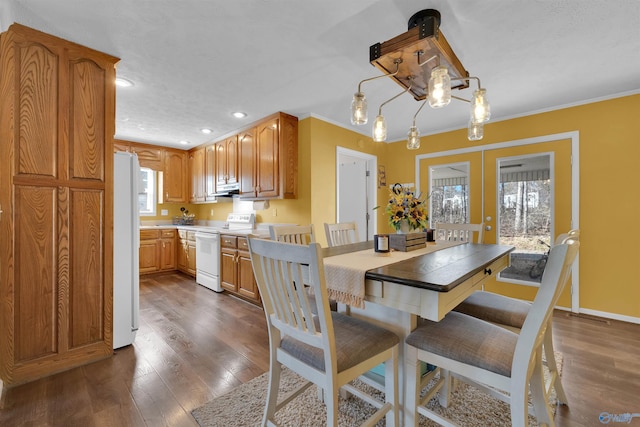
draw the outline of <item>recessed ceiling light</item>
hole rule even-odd
[[[124,78],[118,77],[115,81],[116,85],[120,87],[130,87],[134,86],[134,83],[133,82],[129,80]]]
[[[237,118],[243,118],[247,117],[247,113],[241,112],[233,112],[232,115]]]
[[[185,140],[181,140],[180,143],[180,144],[185,145],[189,145],[190,143],[190,142]]]
[[[209,128],[202,128],[200,131],[204,134],[209,134],[213,133],[213,130]]]

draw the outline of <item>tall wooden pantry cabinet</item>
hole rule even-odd
[[[0,211],[0,378],[5,386],[13,386],[112,355],[112,320],[113,136],[115,132],[115,70],[116,58],[14,23],[8,30],[0,35]]]

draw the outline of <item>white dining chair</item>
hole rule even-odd
[[[371,323],[329,310],[321,247],[316,243],[301,245],[254,238],[249,238],[249,247],[253,268],[262,299],[268,327],[270,358],[269,381],[262,426],[275,426],[275,413],[314,383],[325,392],[323,399],[327,408],[327,426],[337,426],[338,393],[341,388],[373,405],[377,410],[362,425],[373,426],[378,421],[386,417],[387,426],[399,426],[398,365],[399,337],[394,333]],[[352,386],[350,382],[381,363],[385,363],[385,401],[381,402],[372,396]],[[287,367],[305,379],[306,383],[289,394],[282,402],[278,403],[279,385],[282,366]],[[317,297],[312,301],[300,283],[309,283]],[[310,307],[316,305],[315,315]]]
[[[572,239],[551,248],[545,271],[538,291],[519,334],[486,321],[455,311],[449,313],[439,322],[426,321],[407,336],[406,365],[415,367],[415,371],[407,374],[406,403],[404,408],[409,426],[418,426],[418,413],[443,425],[450,425],[451,421],[424,406],[440,389],[446,394],[450,386],[442,383],[430,388],[421,399],[422,385],[433,376],[428,374],[421,380],[419,360],[430,363],[447,372],[443,377],[447,382],[452,377],[472,385],[479,390],[510,404],[512,426],[521,427],[528,425],[528,395],[530,389],[538,424],[554,425],[547,401],[542,366],[542,350],[544,334],[554,307],[567,280],[580,243]],[[441,396],[440,402],[448,403],[448,396]]]
[[[472,294],[457,306],[453,310],[490,322],[519,333],[531,308],[532,303],[490,292],[478,291]],[[568,405],[568,400],[561,381],[553,343],[552,324],[552,316],[545,331],[544,342],[545,363],[550,371],[550,378],[546,388],[546,394],[550,393],[552,388],[556,389],[556,396],[561,404]],[[579,240],[580,232],[577,228],[561,234],[556,238],[554,245],[561,244],[570,239]]]
[[[316,242],[313,223],[309,225],[293,225],[269,226],[270,236],[271,240],[305,245]]]
[[[325,223],[324,225],[328,246],[331,247],[354,243],[358,241],[358,237],[357,226],[355,222],[346,222],[342,223],[337,223],[331,224]]]
[[[484,223],[476,224],[472,224],[466,223],[462,224],[442,223],[437,223],[434,232],[434,237],[435,241],[454,241],[478,243],[484,243]]]

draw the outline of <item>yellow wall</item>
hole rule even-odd
[[[640,208],[640,199],[637,195],[639,180],[636,173],[640,156],[640,144],[634,131],[640,108],[640,94],[514,119],[490,123],[485,126],[483,139],[479,145],[515,140],[578,130],[580,143],[580,207],[579,226],[581,230],[580,267],[580,308],[640,319],[640,288],[636,268],[640,255],[640,229],[634,225]],[[404,140],[390,145],[387,166],[387,180],[393,182],[413,178],[413,164],[415,155],[467,147],[473,143],[467,141],[465,129],[422,138],[422,148],[412,152],[406,150]]]
[[[635,174],[640,154],[640,145],[633,131],[640,107],[640,94],[544,113],[486,124],[481,145],[579,130],[580,146],[580,212],[579,225],[581,230],[580,269],[580,305],[582,309],[640,319],[640,288],[635,267],[640,259],[640,230],[633,225],[640,210],[640,198],[636,196],[639,182]],[[299,196],[297,200],[273,200],[268,210],[258,212],[258,222],[315,224],[319,243],[326,245],[323,229],[324,222],[335,222],[336,204],[336,146],[377,156],[379,165],[385,166],[387,183],[415,181],[415,155],[467,147],[473,144],[466,139],[466,129],[423,137],[421,150],[407,151],[404,141],[388,144],[374,143],[370,137],[336,126],[314,117],[308,117],[299,122]],[[202,219],[224,220],[232,205],[228,204],[185,205]],[[377,209],[378,232],[390,232],[383,210]],[[384,204],[388,196],[387,188],[378,188],[378,204]],[[209,210],[213,206],[214,216],[210,217]],[[533,293],[533,288],[526,290],[530,297]],[[273,209],[277,209],[277,216],[273,216]]]

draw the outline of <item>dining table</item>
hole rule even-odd
[[[338,310],[392,330],[400,337],[398,373],[401,420],[407,421],[411,419],[407,411],[403,410],[404,397],[415,380],[407,376],[404,372],[416,372],[416,368],[403,358],[407,352],[404,340],[417,326],[419,322],[440,320],[473,292],[482,290],[487,280],[509,266],[510,254],[515,248],[511,246],[492,244],[480,244],[451,241],[427,242],[425,247],[407,252],[393,251],[386,253],[375,252],[373,242],[369,241],[322,249],[325,278],[329,296],[338,301]],[[383,390],[384,377],[372,372],[363,379],[368,384]]]

